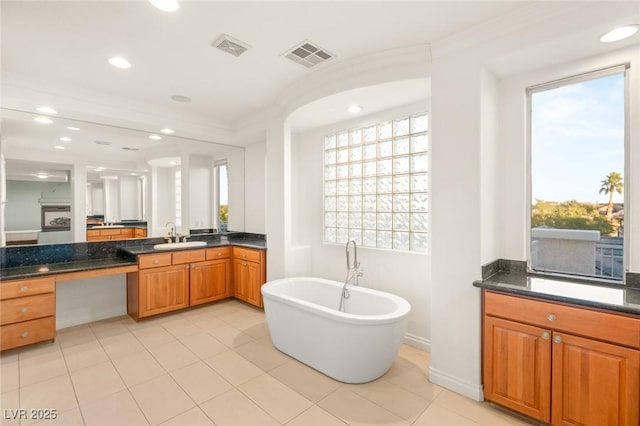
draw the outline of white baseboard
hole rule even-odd
[[[477,401],[483,401],[483,395],[482,386],[477,384],[466,381],[451,375],[437,370],[432,367],[429,367],[429,381],[446,388],[452,391]]]
[[[419,336],[408,333],[405,333],[403,341],[408,345],[424,351],[430,352],[430,340]]]

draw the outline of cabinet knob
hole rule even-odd
[[[243,261],[242,264],[243,266],[247,266],[249,264],[245,261]]]
[[[22,307],[21,309],[21,313],[26,313],[28,310],[28,308],[26,307]]]
[[[25,331],[21,333],[21,337],[24,338],[28,337],[29,333],[26,331]]]
[[[547,319],[551,322],[552,322],[556,320],[556,315],[552,313],[550,313],[549,315],[548,313]]]
[[[188,263],[186,266],[185,264],[185,269],[189,269],[190,267],[190,266]]]
[[[549,340],[550,336],[550,333],[545,331],[545,332],[542,333],[542,338],[545,340]]]
[[[562,337],[559,335],[555,335],[553,339],[554,343],[561,343],[562,341]]]
[[[24,292],[28,291],[29,287],[27,286],[22,286],[20,289],[20,291]]]
[[[159,259],[154,259],[153,263],[155,264],[159,264]]]

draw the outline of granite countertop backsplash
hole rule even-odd
[[[568,303],[612,311],[640,315],[640,289],[618,284],[607,284],[575,278],[552,276],[526,272],[526,262],[501,260],[483,266],[483,279],[472,282],[474,286],[501,293],[524,296],[553,301]]]
[[[187,241],[204,241],[208,244],[204,246],[179,248],[177,249],[171,249],[171,251],[180,250],[193,250],[206,248],[230,246],[238,246],[263,250],[266,250],[266,239],[261,234],[237,233],[229,234],[202,234],[192,235]],[[162,251],[154,249],[153,245],[164,242],[164,240],[157,242],[149,242],[148,240],[143,243],[122,247],[122,250],[134,256],[151,253],[161,253]]]
[[[153,245],[166,242],[164,238],[148,238],[143,240],[137,239],[112,241],[16,246],[0,247],[0,281],[21,278],[28,278],[51,275],[61,273],[83,271],[133,265],[137,265],[137,255],[142,253],[161,252],[153,249]],[[186,248],[182,250],[233,245],[264,250],[266,249],[266,239],[264,235],[238,232],[223,234],[203,234],[191,237],[191,241],[207,241],[207,246]]]

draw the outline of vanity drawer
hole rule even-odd
[[[0,350],[4,350],[22,346],[42,341],[54,339],[55,335],[55,317],[51,316],[49,317],[32,320],[9,325],[0,326]]]
[[[51,293],[55,291],[55,280],[51,277],[44,278],[23,280],[8,281],[8,282],[0,282],[0,300],[45,293]]]
[[[206,260],[212,260],[226,258],[230,257],[230,247],[221,247],[217,248],[211,248],[206,250]]]
[[[172,257],[171,253],[160,253],[158,254],[142,255],[138,257],[139,265],[139,269],[151,268],[154,267],[167,266],[171,265],[172,261]]]
[[[554,330],[561,331],[635,348],[640,348],[640,318],[636,318],[599,311],[591,310],[587,308],[570,306],[489,292],[485,290],[484,303],[485,314],[535,325]]]
[[[233,247],[233,257],[236,259],[241,259],[254,262],[261,262],[261,254],[260,250],[241,248],[243,247]]]
[[[201,249],[199,250],[190,250],[173,252],[173,264],[181,264],[195,262],[204,261],[206,258],[205,249]]]
[[[0,302],[0,323],[3,325],[55,315],[55,293],[48,293],[46,294],[10,299]]]

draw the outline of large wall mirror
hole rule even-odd
[[[128,227],[134,225],[145,230],[144,236],[157,237],[165,235],[172,225],[185,235],[193,231],[219,230],[244,231],[244,149],[240,147],[129,128],[3,108],[2,113],[2,220],[0,224],[3,245],[44,244],[93,240],[86,232],[96,226]]]

